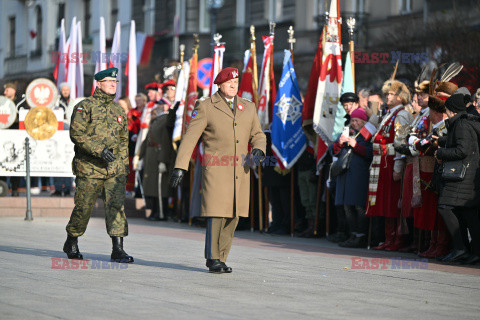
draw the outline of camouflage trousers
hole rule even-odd
[[[105,218],[107,231],[110,236],[124,237],[128,235],[128,225],[124,209],[126,185],[126,179],[124,175],[120,175],[106,179],[100,179],[80,177],[76,177],[76,189],[74,201],[75,205],[70,218],[69,222],[66,227],[67,234],[71,236],[76,237],[83,235],[87,227],[93,207],[100,193],[105,203],[106,218]]]

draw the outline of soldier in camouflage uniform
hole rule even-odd
[[[94,205],[100,192],[105,203],[107,232],[112,239],[113,248],[111,259],[118,262],[133,262],[133,258],[125,253],[123,249],[123,237],[128,235],[128,225],[124,210],[124,205],[126,186],[126,177],[128,173],[128,125],[126,115],[121,106],[114,102],[117,83],[116,76],[119,70],[115,68],[109,68],[94,75],[98,86],[93,95],[79,103],[74,109],[71,120],[70,137],[75,146],[75,156],[72,163],[72,169],[76,179],[75,206],[66,229],[68,236],[63,249],[69,259],[82,259],[83,257],[78,248],[78,237],[84,234]]]

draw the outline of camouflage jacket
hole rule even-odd
[[[72,163],[73,174],[77,176],[95,178],[109,178],[118,175],[123,175],[128,174],[128,122],[124,111],[121,106],[113,101],[115,96],[110,95],[97,88],[92,96],[82,101],[75,106],[71,118],[70,137],[75,146],[75,156]],[[101,153],[106,148],[110,149],[116,157],[115,161],[108,163],[101,158]]]

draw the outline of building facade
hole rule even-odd
[[[13,80],[23,84],[37,77],[51,78],[55,64],[52,60],[52,52],[57,50],[60,21],[64,18],[67,38],[73,16],[82,22],[83,51],[98,50],[99,18],[104,16],[106,29],[107,52],[110,48],[116,21],[121,21],[121,51],[127,53],[130,20],[135,20],[137,32],[142,32],[156,38],[149,67],[139,67],[139,85],[152,81],[156,74],[162,74],[163,67],[179,59],[179,43],[186,44],[185,58],[190,58],[194,32],[198,33],[200,39],[199,58],[211,57],[212,29],[221,34],[226,45],[224,64],[242,67],[244,51],[250,47],[250,24],[256,27],[256,47],[260,62],[263,51],[262,35],[269,35],[269,21],[276,21],[274,63],[276,72],[280,73],[284,49],[288,48],[288,38],[287,29],[292,25],[295,30],[295,66],[301,89],[305,90],[314,56],[330,0],[114,0],[94,1],[90,0],[0,0],[0,19],[3,26],[0,30],[0,84]],[[478,0],[463,1],[403,0],[340,0],[341,18],[356,17],[356,30],[354,36],[357,51],[370,52],[377,50],[390,50],[397,45],[404,50],[409,47],[404,43],[394,44],[389,32],[395,33],[396,28],[411,30],[404,26],[414,27],[418,30],[434,16],[439,14],[450,15],[452,11],[460,12],[474,29],[479,24]],[[371,82],[380,82],[393,70],[391,65],[367,65],[357,64],[357,82],[366,87]],[[84,67],[86,91],[90,92],[89,87],[94,70],[93,63],[87,62]],[[342,26],[342,40],[344,51],[348,48],[349,37],[345,22]],[[421,43],[408,43],[419,52],[425,51]],[[401,66],[401,72],[410,72],[408,67]],[[220,8],[212,8],[217,3]]]

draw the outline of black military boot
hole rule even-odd
[[[111,259],[116,262],[125,263],[133,263],[134,261],[133,257],[127,254],[123,249],[123,237],[111,237],[112,239],[112,250]]]
[[[209,269],[210,272],[215,273],[221,273],[225,272],[224,267],[224,266],[227,267],[218,259],[207,259],[206,264],[206,265]]]
[[[79,252],[78,243],[78,237],[73,237],[68,235],[64,245],[63,250],[67,255],[68,259],[83,259],[83,255]]]

